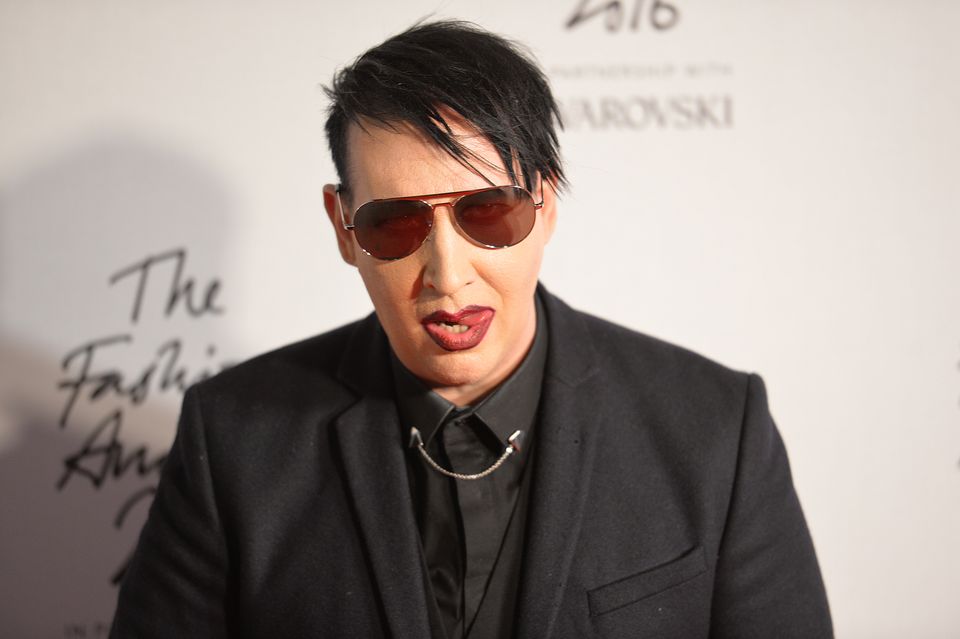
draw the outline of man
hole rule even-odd
[[[564,182],[555,132],[557,110],[543,75],[513,44],[466,24],[443,22],[417,26],[369,51],[334,79],[327,132],[340,183],[324,187],[324,202],[343,259],[358,271],[377,311],[366,319],[244,363],[188,391],[176,439],[150,515],[121,591],[112,636],[393,637],[662,637],[832,637],[829,613],[814,551],[792,484],[786,454],[766,406],[761,379],[731,371],[691,353],[572,310],[537,284],[541,260],[557,219],[557,191]]]

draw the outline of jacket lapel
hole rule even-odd
[[[357,392],[361,399],[338,417],[335,424],[345,475],[390,632],[395,638],[430,637],[426,597],[420,559],[419,533],[415,521],[404,455],[405,448],[394,402],[386,339],[372,314],[358,325],[341,361],[339,377]]]
[[[595,358],[589,334],[581,319],[568,307],[541,288],[549,323],[549,349],[541,401],[540,421],[537,425],[532,486],[518,608],[517,639],[540,639],[551,636],[573,558],[590,481],[598,430],[603,419],[602,407],[589,399],[604,396],[597,388]]]

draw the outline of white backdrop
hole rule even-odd
[[[839,638],[960,637],[960,210],[960,43],[960,4],[946,1],[843,0],[839,1],[576,0],[500,1],[202,2],[0,0],[0,635],[12,637],[104,637],[117,593],[111,581],[122,567],[145,516],[159,461],[172,439],[182,385],[233,361],[352,320],[371,309],[359,279],[339,258],[322,209],[321,186],[335,179],[322,132],[325,103],[320,85],[353,56],[426,15],[466,18],[527,43],[549,73],[569,124],[562,140],[571,180],[541,279],[572,305],[680,344],[765,378],[820,558]]]

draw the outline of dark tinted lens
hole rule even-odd
[[[411,254],[416,251],[430,232],[433,214],[430,206],[423,202],[410,200],[388,200],[370,202],[359,207],[354,220],[356,238],[361,247],[373,256],[382,259],[397,259]]]
[[[456,204],[455,211],[459,225],[471,238],[484,245],[491,247],[503,247],[512,246],[523,240],[530,232],[534,226],[536,211],[534,204],[528,192],[518,187],[498,187],[463,197]]]

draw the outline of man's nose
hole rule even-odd
[[[425,262],[423,273],[423,286],[443,295],[451,295],[472,282],[476,275],[470,258],[474,245],[462,236],[454,224],[452,207],[448,204],[438,204],[434,209],[434,221],[432,230],[422,248]]]

